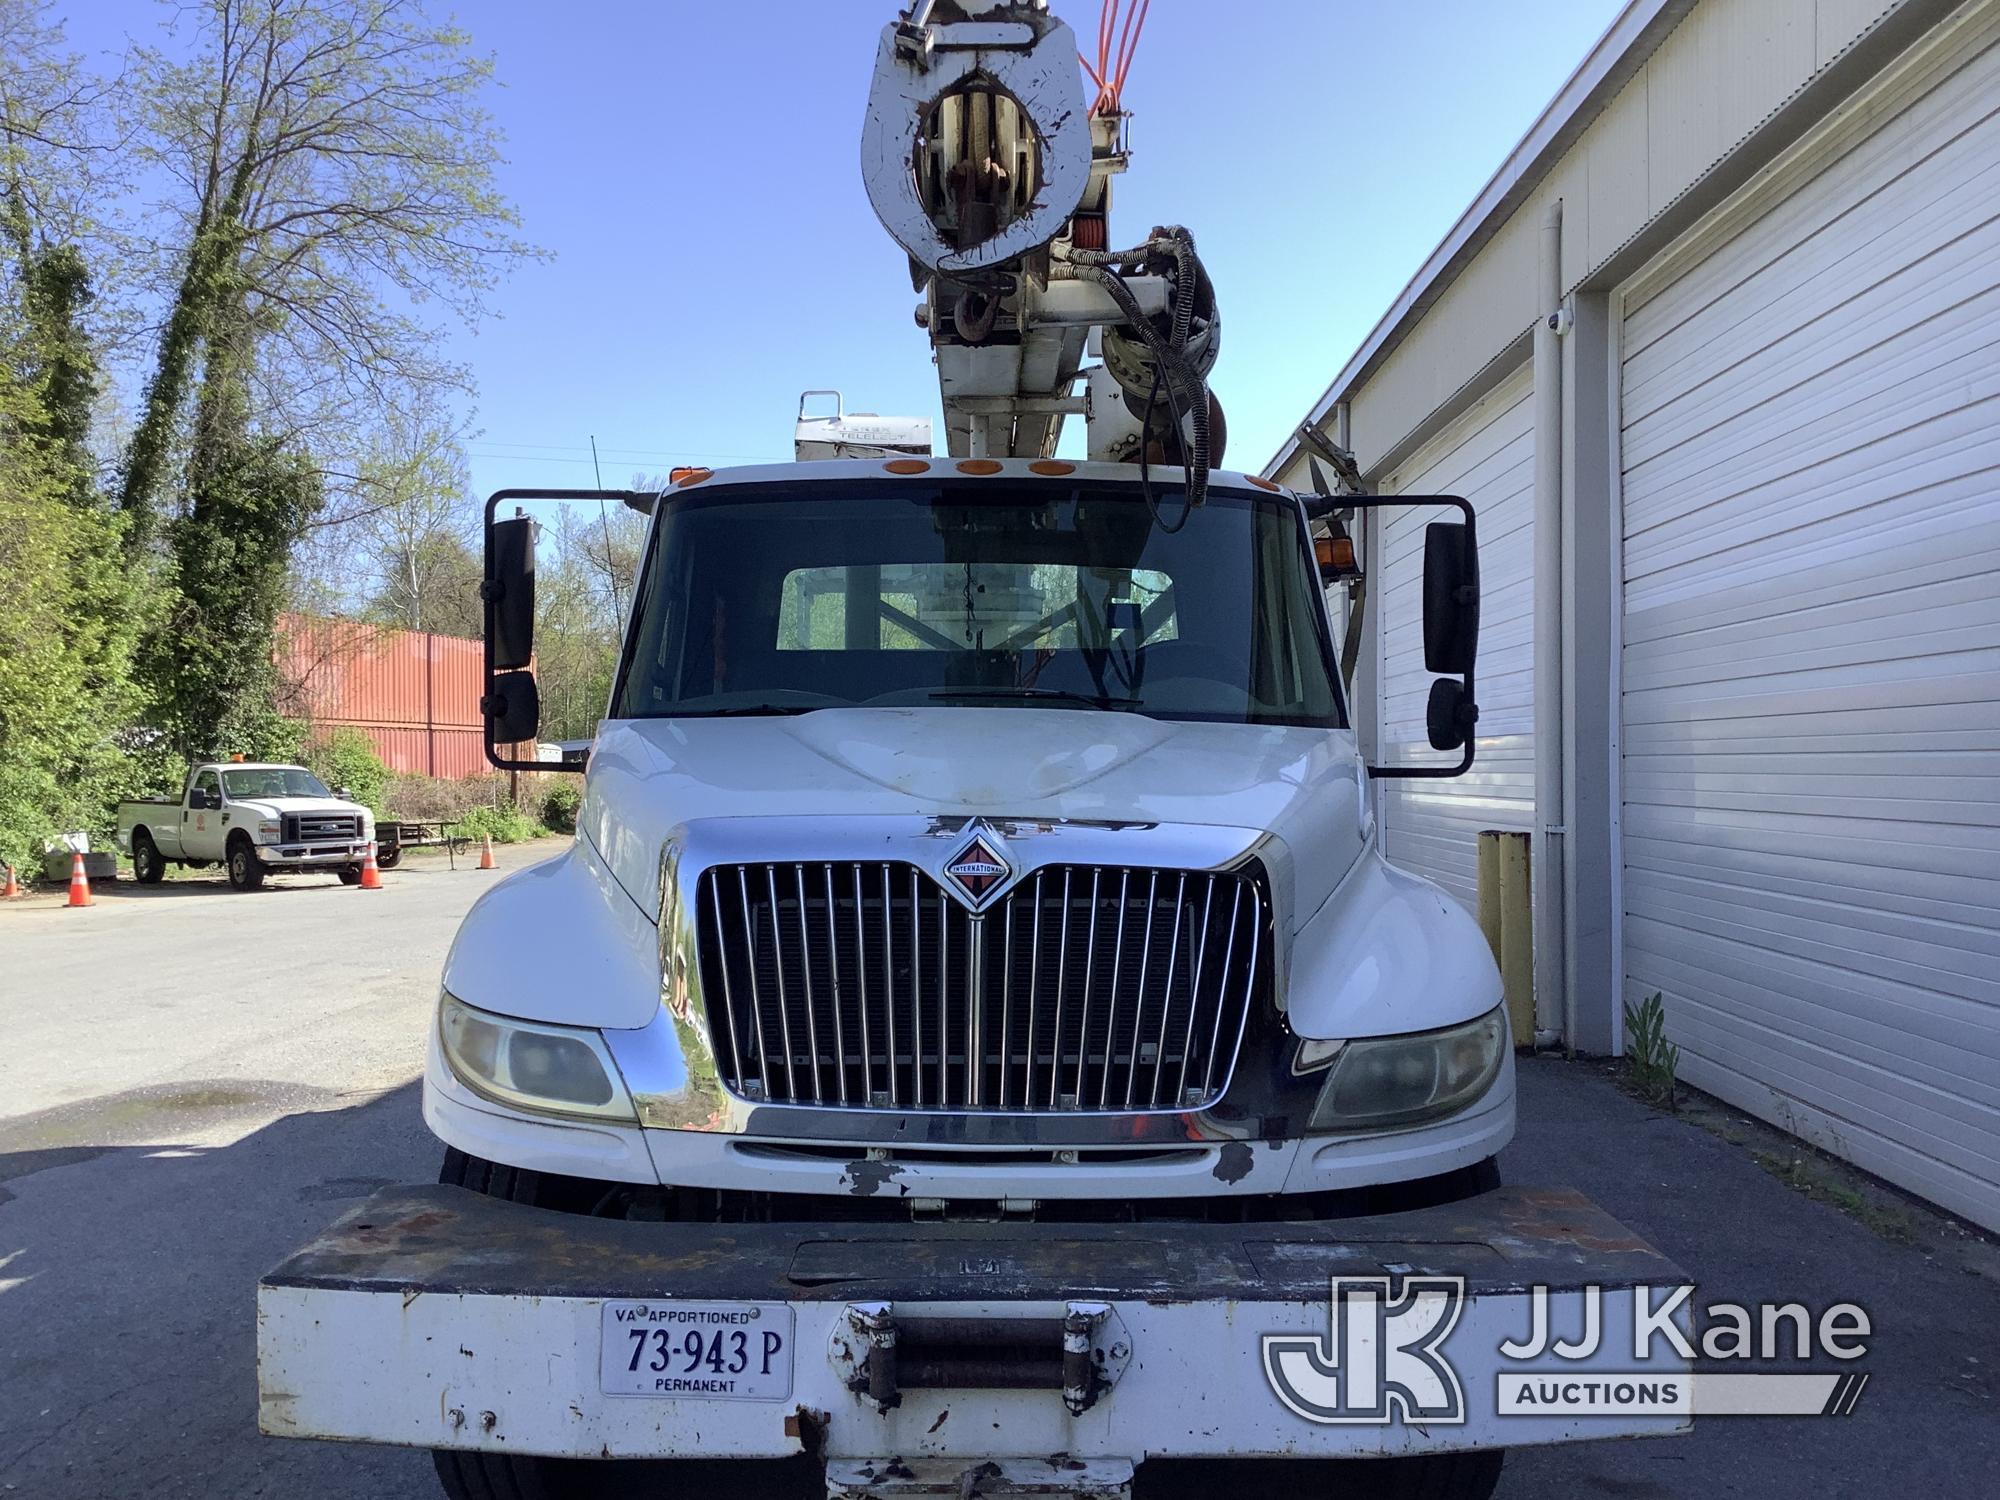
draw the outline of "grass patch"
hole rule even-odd
[[[1677,1076],[1680,1048],[1666,1039],[1663,996],[1659,991],[1640,1004],[1625,1003],[1627,1086],[1635,1095],[1655,1107],[1678,1113]]]
[[[1758,1165],[1788,1187],[1817,1202],[1823,1203],[1858,1221],[1880,1237],[1898,1244],[1914,1244],[1919,1237],[1917,1221],[1907,1212],[1870,1194],[1845,1168],[1808,1148],[1788,1152],[1756,1150],[1752,1154]]]

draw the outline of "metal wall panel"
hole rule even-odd
[[[1923,90],[1897,93],[1894,78],[1728,214],[1729,236],[1707,235],[1699,258],[1671,250],[1628,286],[1623,334],[1623,937],[1625,998],[1662,993],[1687,1079],[1990,1228],[2000,1228],[2000,594],[2000,106],[2000,47],[1988,36],[1977,48],[1933,47]]]
[[[1483,589],[1477,692],[1481,712],[1475,769],[1456,780],[1390,780],[1381,782],[1384,850],[1396,864],[1437,881],[1470,908],[1476,897],[1476,833],[1485,828],[1531,829],[1534,801],[1532,604],[1534,437],[1531,375],[1524,366],[1402,467],[1385,492],[1461,494],[1475,506]],[[1427,744],[1424,712],[1432,676],[1422,669],[1421,583],[1424,528],[1445,513],[1417,509],[1387,512],[1380,552],[1380,752],[1384,761],[1437,763],[1443,758]]]

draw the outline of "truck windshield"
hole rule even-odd
[[[613,704],[614,717],[641,718],[801,713],[829,707],[937,704],[1105,709],[1177,720],[1328,726],[1343,722],[1319,600],[1296,509],[1281,497],[1218,489],[1180,525],[1181,491],[1156,486],[1157,518],[1136,484],[1023,485],[990,480],[933,485],[842,482],[695,491],[664,501],[644,579],[636,628]]]
[[[252,767],[222,771],[223,789],[231,799],[263,797],[327,797],[331,795],[323,783],[312,773],[300,768]]]

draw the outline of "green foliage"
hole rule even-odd
[[[556,833],[575,834],[583,790],[579,781],[565,778],[553,782],[542,799],[541,818],[543,826]]]
[[[347,797],[370,808],[378,819],[384,816],[388,805],[387,790],[391,773],[375,752],[372,741],[360,730],[343,726],[334,729],[324,742],[307,747],[306,764],[332,789],[344,788]]]
[[[356,461],[387,411],[430,411],[465,388],[464,372],[443,360],[428,304],[472,323],[502,267],[539,253],[511,237],[515,214],[492,186],[500,142],[482,102],[492,69],[463,31],[402,0],[204,0],[171,9],[169,48],[136,47],[110,78],[65,51],[60,22],[43,0],[0,0],[0,856],[18,862],[67,827],[108,836],[119,797],[174,787],[186,759],[229,754],[298,760],[300,730],[277,714],[272,634],[295,549],[326,513],[329,476],[351,519],[380,509],[390,473]],[[140,318],[158,331],[114,496],[102,493],[92,443],[106,338],[138,335]],[[464,593],[465,549],[433,546],[416,556],[424,601]],[[109,232],[96,218],[141,176],[168,186],[148,222]]]
[[[624,604],[629,602],[645,532],[645,519],[633,511],[620,509],[603,518],[564,507],[538,540],[536,663],[542,710],[541,739],[549,741],[592,738],[605,709],[618,659]],[[644,476],[635,476],[634,489],[649,488]]]
[[[94,350],[79,321],[91,298],[87,267],[75,246],[45,243],[20,191],[19,155],[0,151],[1,264],[12,272],[0,280],[0,859],[23,865],[51,835],[78,827],[108,842],[118,799],[134,790],[150,768],[129,751],[145,741],[126,733],[137,704],[130,673],[146,578],[125,569],[122,524],[102,503],[92,481],[87,449],[88,407],[97,386]],[[15,99],[0,88],[10,121]]]
[[[309,462],[266,438],[220,441],[191,511],[171,526],[171,611],[143,645],[139,673],[152,701],[151,717],[175,752],[188,760],[239,752],[257,759],[278,753],[292,738],[274,704],[278,684],[271,643],[276,616],[283,602],[290,545],[321,502],[319,478]]]
[[[511,806],[473,808],[453,823],[450,830],[453,835],[477,839],[488,836],[496,843],[508,844],[524,841],[538,836],[542,830],[533,820]]]
[[[1678,1110],[1676,1079],[1680,1048],[1666,1039],[1663,996],[1658,992],[1636,1006],[1629,999],[1624,1005],[1628,1075],[1634,1090],[1655,1106]]]
[[[384,794],[389,814],[400,819],[430,822],[454,822],[474,807],[493,807],[506,800],[506,783],[495,774],[469,778],[440,778],[411,773],[391,774]]]
[[[63,481],[53,466],[35,466],[19,446],[0,445],[0,857],[17,865],[39,850],[42,839],[64,830],[83,827],[101,841],[113,831],[115,804],[143,775],[115,732],[130,720],[132,693],[127,668],[132,644],[116,520],[101,511],[79,509],[69,502]]]

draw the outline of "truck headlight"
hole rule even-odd
[[[1294,1071],[1303,1072],[1330,1067],[1309,1121],[1310,1131],[1340,1132],[1400,1127],[1449,1115],[1471,1104],[1491,1086],[1501,1067],[1510,1033],[1504,1008],[1499,1007],[1471,1022],[1430,1032],[1333,1043],[1302,1041]]]
[[[257,825],[257,832],[261,839],[272,841],[277,841],[282,835],[282,824],[277,821],[260,821]]]
[[[600,1034],[594,1030],[520,1021],[477,1010],[447,993],[440,995],[439,1024],[443,1055],[452,1072],[475,1093],[528,1111],[636,1123],[635,1108]]]

